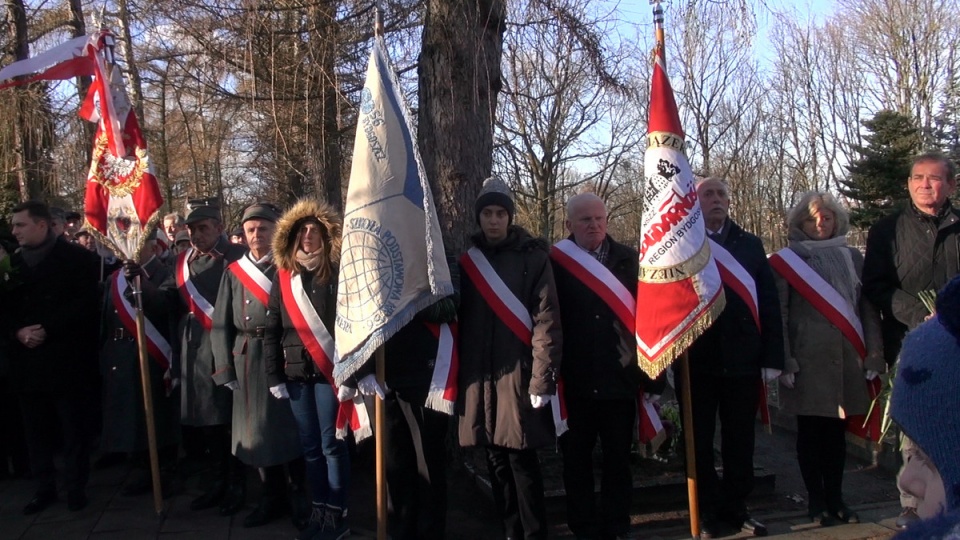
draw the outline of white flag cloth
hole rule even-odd
[[[336,321],[336,345],[339,359],[334,372],[335,383],[341,384],[361,367],[375,350],[412,319],[417,312],[453,292],[433,199],[423,169],[407,112],[407,107],[389,60],[382,38],[376,38],[370,56],[365,85],[362,91],[352,165],[344,216]]]

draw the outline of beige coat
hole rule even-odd
[[[843,418],[867,413],[870,403],[864,375],[865,370],[885,372],[879,313],[857,290],[859,316],[863,326],[867,357],[862,363],[856,350],[836,326],[831,323],[780,276],[775,272],[784,326],[785,362],[784,374],[795,373],[795,382],[793,390],[780,384],[781,410],[791,414]],[[849,247],[858,276],[862,274],[863,256],[855,249]]]

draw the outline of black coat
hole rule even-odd
[[[761,331],[757,327],[750,308],[730,287],[724,286],[726,305],[718,320],[699,337],[689,349],[689,357],[692,373],[734,377],[759,376],[761,368],[784,369],[784,352],[782,320],[778,294],[773,274],[760,239],[745,231],[734,222],[728,218],[721,236],[721,243],[752,277],[756,283]]]
[[[98,370],[97,355],[99,316],[99,258],[91,252],[62,238],[57,238],[49,253],[34,267],[28,267],[18,251],[12,255],[13,276],[5,287],[10,287],[4,294],[0,318],[4,338],[8,340],[10,357],[9,374],[16,389],[25,392],[61,392],[95,383]],[[46,342],[34,348],[27,348],[16,339],[16,330],[34,324],[42,325],[47,334]]]
[[[929,313],[917,296],[919,292],[927,290],[938,291],[960,272],[960,218],[957,211],[949,206],[937,217],[922,214],[911,205],[899,212],[881,219],[869,229],[862,281],[864,294],[881,312],[883,319],[884,351],[887,362],[893,362],[899,353],[901,340],[905,332],[918,326]]]
[[[637,363],[635,337],[623,335],[625,331],[614,312],[601,298],[561,265],[553,261],[553,268],[563,327],[563,347],[561,373],[566,395],[598,399],[635,399],[641,384],[644,391],[659,394],[663,388],[663,381],[655,383],[644,374]],[[636,250],[616,242],[608,236],[609,250],[605,265],[622,284],[636,297],[639,258]],[[621,340],[625,340],[626,350],[632,352],[632,358],[625,367],[621,362]]]

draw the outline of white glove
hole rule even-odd
[[[385,399],[385,394],[384,390],[378,382],[374,374],[368,374],[358,381],[358,388],[360,393],[366,396],[370,396],[375,394],[379,397],[381,401]]]
[[[351,400],[358,395],[357,389],[346,386],[339,386],[337,397],[340,402],[345,402]]]
[[[644,401],[652,404],[660,402],[661,396],[662,395],[658,394],[644,393],[643,396]]]
[[[787,388],[793,389],[795,384],[795,374],[793,373],[781,374],[779,378],[781,384]]]
[[[239,383],[235,379],[224,384],[225,387],[232,391],[235,391],[239,389]]]
[[[770,382],[778,378],[781,374],[783,370],[772,368],[767,368],[765,367],[761,369],[762,376],[764,383]]]
[[[871,381],[875,379],[879,376],[879,372],[872,370],[866,370],[865,373],[865,379],[869,381]]]
[[[530,400],[533,408],[537,409],[541,408],[545,406],[549,403],[551,396],[547,395],[536,395],[530,394]]]
[[[289,399],[289,394],[285,383],[281,383],[277,385],[270,387],[270,393],[277,399]]]

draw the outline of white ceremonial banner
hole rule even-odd
[[[416,313],[453,292],[433,199],[420,159],[405,102],[389,60],[382,37],[376,37],[370,56],[365,85],[362,91],[351,173],[345,206],[337,304],[336,343],[339,359],[334,372],[335,383],[341,384],[366,362],[375,350],[412,319]]]

